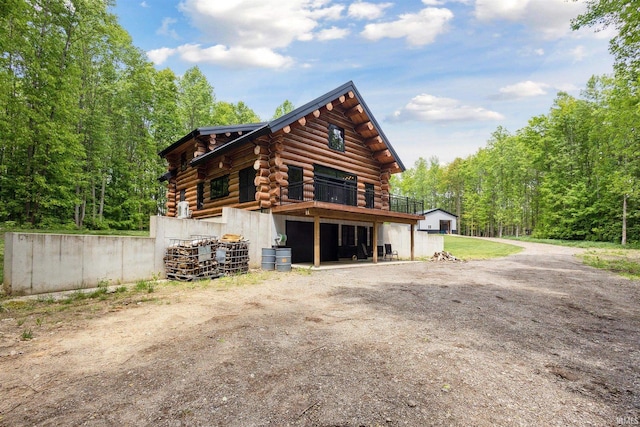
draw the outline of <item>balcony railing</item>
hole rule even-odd
[[[312,180],[295,183],[280,187],[280,205],[311,201],[318,201],[350,206],[356,206],[373,209],[386,210],[401,213],[416,214],[424,211],[424,202],[407,197],[394,195],[384,192],[375,192],[371,190],[358,190],[355,181],[342,181],[318,178]]]

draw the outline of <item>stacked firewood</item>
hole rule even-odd
[[[216,255],[221,273],[227,275],[247,273],[249,269],[249,241],[244,240],[229,238],[224,241],[219,242]]]
[[[446,251],[440,251],[434,253],[430,260],[434,262],[459,261],[463,261],[450,253]]]
[[[225,275],[247,273],[249,269],[249,242],[240,235],[226,234],[219,241],[216,237],[198,236],[188,240],[173,239],[165,252],[164,261],[167,278],[185,281],[216,278]]]
[[[215,237],[200,237],[188,240],[173,239],[170,244],[165,253],[164,260],[167,278],[186,281],[219,277],[221,274],[216,257],[216,250],[220,244]]]

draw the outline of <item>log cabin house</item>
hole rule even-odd
[[[291,248],[293,263],[330,261],[342,258],[371,258],[377,263],[381,244],[378,234],[383,223],[408,224],[411,231],[411,259],[414,254],[414,226],[424,217],[416,213],[423,211],[422,203],[390,194],[389,178],[392,174],[404,171],[404,166],[353,83],[349,82],[271,122],[197,128],[159,153],[168,162],[168,172],[159,179],[168,183],[166,216],[179,217],[178,207],[182,206],[181,217],[204,219],[220,215],[223,207],[269,212],[273,215],[276,231],[287,235],[287,246]]]

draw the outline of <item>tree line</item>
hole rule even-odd
[[[531,118],[525,127],[512,134],[500,126],[492,135],[485,146],[467,158],[458,158],[446,165],[441,165],[437,158],[419,159],[413,167],[394,180],[394,187],[402,194],[424,200],[426,207],[441,208],[459,216],[458,233],[473,236],[531,235],[543,238],[621,242],[640,242],[640,76],[638,65],[640,61],[640,10],[635,2],[616,0],[587,1],[589,10],[572,22],[574,30],[586,26],[613,26],[618,32],[609,45],[615,60],[613,75],[592,77],[578,98],[560,91],[547,114]]]
[[[0,223],[46,228],[76,227],[83,228],[143,229],[148,226],[149,216],[157,213],[164,207],[164,189],[157,180],[167,167],[156,153],[198,126],[260,122],[258,115],[243,102],[233,103],[216,100],[213,88],[196,66],[177,77],[171,69],[156,70],[144,52],[134,46],[130,36],[118,23],[116,16],[110,12],[114,1],[74,0],[4,0],[0,6],[0,212]],[[279,108],[281,115],[292,108],[288,101]]]

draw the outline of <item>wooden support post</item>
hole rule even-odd
[[[415,243],[415,238],[414,234],[415,228],[415,224],[411,224],[410,228],[410,232],[411,250],[411,261],[414,261],[415,259],[415,253],[414,249]]]
[[[378,249],[377,251],[378,244],[377,246],[378,240],[378,223],[374,221],[373,226],[372,246],[373,256],[373,263],[377,265],[378,259]]]
[[[314,218],[314,267],[320,267],[320,218],[317,214]]]

